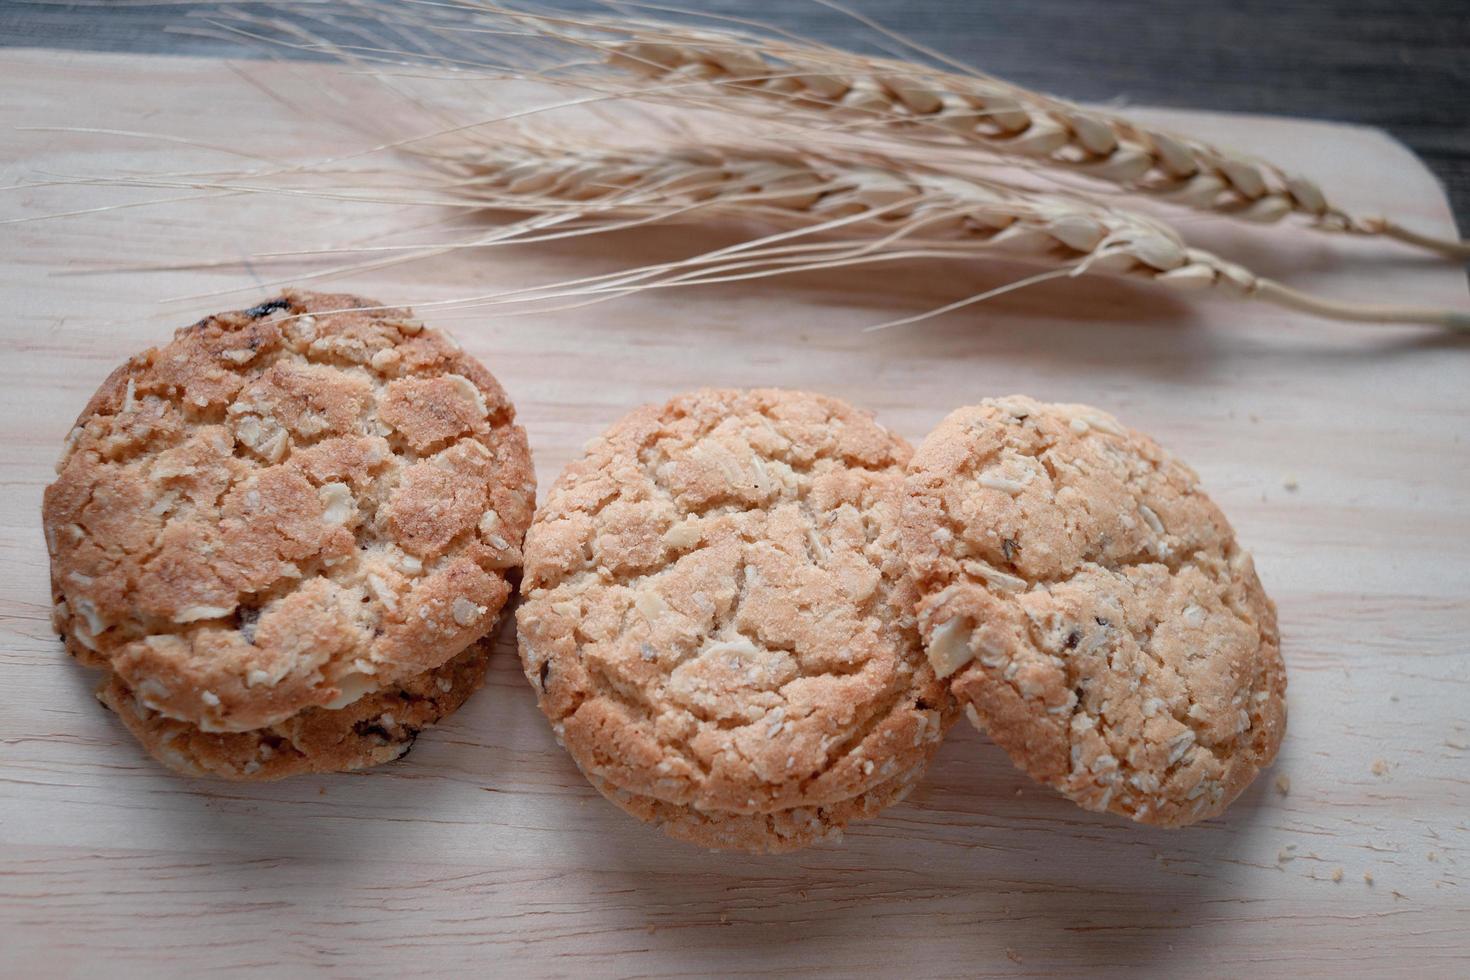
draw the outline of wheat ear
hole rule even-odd
[[[765,219],[791,231],[669,265],[604,277],[573,295],[722,281],[902,257],[1012,257],[1052,266],[1055,276],[1105,272],[1177,289],[1212,290],[1237,298],[1254,298],[1338,321],[1422,323],[1459,330],[1470,329],[1470,313],[1342,303],[1303,294],[1205,251],[1187,246],[1171,228],[1149,217],[1063,195],[1036,193],[994,183],[919,170],[896,171],[876,164],[835,159],[809,153],[689,147],[644,151],[505,143],[493,149],[467,147],[437,158],[459,174],[461,191],[493,209],[558,213],[572,217],[582,231],[597,230],[599,223],[623,225],[707,214]],[[837,241],[795,241],[823,233],[838,236]]]
[[[341,5],[380,27],[434,34],[470,57],[443,60],[444,66],[468,77],[483,73],[580,82],[610,97],[630,96],[730,110],[757,106],[833,117],[845,128],[892,130],[911,142],[967,146],[1073,173],[1189,208],[1260,223],[1296,216],[1325,231],[1387,238],[1458,260],[1470,259],[1470,241],[1425,235],[1384,217],[1353,215],[1329,201],[1314,181],[1251,156],[1032,91],[952,62],[955,71],[938,70],[912,61],[866,56],[808,42],[737,18],[715,18],[762,28],[762,35],[644,20],[599,18],[568,12],[532,12],[485,0],[399,5],[376,0],[344,0]],[[603,63],[631,70],[653,82],[630,90],[615,86],[585,63],[548,60],[545,51],[560,44],[591,51]],[[355,62],[414,60],[420,56],[375,44],[346,48],[306,37],[306,44]],[[858,18],[896,41],[917,48],[894,33]],[[506,60],[498,67],[476,60],[493,54]],[[634,2],[655,10],[678,9]],[[278,7],[300,6],[279,0]]]
[[[1253,157],[1039,93],[973,70],[943,71],[910,61],[870,57],[784,36],[690,27],[656,21],[598,18],[559,12],[539,13],[510,8],[492,0],[456,0],[454,14],[469,17],[481,40],[519,31],[522,39],[567,44],[594,52],[606,62],[657,82],[629,94],[683,104],[700,103],[695,82],[729,96],[750,94],[779,101],[779,108],[842,116],[847,126],[894,129],[908,138],[966,145],[1063,169],[1190,208],[1269,224],[1295,214],[1323,230],[1389,238],[1456,259],[1470,258],[1470,242],[1420,234],[1384,217],[1357,217],[1330,203],[1314,181]],[[457,31],[431,13],[394,11],[390,19],[412,21],[421,28]],[[531,66],[533,76],[588,77],[587,66],[575,64],[543,72]],[[730,110],[737,98],[704,99],[704,105]],[[354,0],[352,7],[374,9],[374,0]],[[389,19],[391,11],[378,5],[379,14]]]
[[[837,111],[885,125],[915,126],[1000,153],[1027,157],[1194,208],[1267,224],[1298,214],[1324,230],[1388,237],[1454,258],[1470,258],[1470,242],[1420,235],[1382,217],[1355,217],[1330,203],[1315,182],[1265,162],[1184,136],[1137,124],[1121,116],[1085,108],[1014,86],[998,79],[935,72],[910,64],[774,43],[757,48],[733,35],[711,41],[692,34],[679,41],[632,41],[613,46],[610,62],[662,81],[697,78],[735,92],[751,92],[813,111]]]

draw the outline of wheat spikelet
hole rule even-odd
[[[716,108],[758,110],[757,101],[789,117],[792,110],[841,118],[848,128],[891,130],[913,140],[964,145],[1065,170],[1186,207],[1266,224],[1295,215],[1324,230],[1391,238],[1453,258],[1470,258],[1470,243],[1418,234],[1386,218],[1355,216],[1332,204],[1313,180],[1243,154],[1041,94],[981,73],[941,71],[910,61],[870,57],[797,40],[651,21],[520,11],[489,0],[457,0],[455,12],[472,17],[489,34],[511,25],[541,42],[552,41],[593,51],[609,65],[635,71],[651,83],[629,94],[683,104],[700,103]],[[588,79],[588,65],[545,72]],[[699,86],[720,96],[700,100]]]
[[[1455,312],[1342,304],[1301,294],[1205,251],[1187,246],[1171,228],[1149,217],[1063,195],[1034,193],[1000,184],[909,168],[904,170],[803,152],[666,146],[648,151],[573,147],[543,142],[466,148],[439,156],[437,162],[461,174],[460,190],[494,209],[557,213],[575,218],[580,231],[708,214],[769,221],[790,231],[671,264],[599,278],[574,294],[697,284],[903,257],[1009,257],[1037,262],[1054,270],[1038,278],[1104,272],[1186,291],[1212,290],[1237,298],[1256,298],[1338,320],[1425,323],[1457,329],[1470,329],[1470,317]],[[821,233],[837,236],[837,241],[809,241]]]

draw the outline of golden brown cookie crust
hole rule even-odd
[[[398,759],[411,748],[419,733],[453,713],[483,682],[493,642],[487,637],[433,670],[371,693],[340,709],[309,708],[273,726],[248,732],[205,732],[193,725],[166,717],[143,706],[117,675],[110,675],[97,692],[99,700],[112,710],[152,756],[178,772],[193,776],[210,776],[235,781],[268,781],[301,774],[356,770]]]
[[[1150,440],[1097,409],[1008,397],[957,410],[940,423],[914,456],[906,483],[902,543],[922,593],[918,615],[929,659],[971,717],[1026,771],[1089,809],[1111,811],[1145,823],[1179,827],[1220,813],[1274,757],[1285,729],[1285,672],[1279,649],[1275,610],[1223,514],[1199,488],[1197,475]]]
[[[291,292],[252,309],[213,316],[178,332],[171,343],[136,356],[112,374],[80,415],[44,500],[43,522],[52,562],[56,628],[82,660],[113,671],[149,709],[213,732],[246,732],[281,722],[310,707],[341,707],[366,693],[433,669],[488,633],[511,590],[506,576],[520,563],[520,545],[534,505],[534,477],[524,431],[514,422],[514,408],[493,376],[445,335],[424,327],[408,313],[353,296]]]
[[[559,738],[595,785],[697,814],[755,817],[851,800],[911,769],[923,770],[952,714],[952,704],[925,661],[914,629],[912,584],[897,547],[897,519],[906,444],[848,405],[822,396],[786,391],[703,390],[632,412],[589,446],[555,483],[528,534],[518,624],[523,665]],[[780,833],[760,845],[743,833],[735,846],[780,849]],[[839,826],[847,811],[827,807],[824,818]]]

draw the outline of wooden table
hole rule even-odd
[[[243,255],[341,240],[403,217],[321,201],[239,196],[115,210],[114,205],[163,193],[69,184],[3,191],[0,221],[109,206],[114,210],[0,226],[0,556],[0,678],[0,972],[17,976],[195,976],[212,969],[258,974],[404,975],[1057,974],[1463,975],[1470,969],[1465,863],[1470,857],[1470,446],[1470,347],[1430,330],[1338,326],[1253,304],[1184,300],[1102,278],[1053,283],[912,328],[867,335],[860,327],[943,303],[1015,276],[1015,268],[919,265],[650,297],[522,319],[430,312],[494,370],[520,405],[544,488],[585,441],[630,406],[700,384],[801,386],[850,398],[914,441],[956,404],[1010,391],[1105,405],[1190,460],[1237,527],[1279,607],[1290,678],[1290,729],[1278,763],[1222,819],[1170,833],[1084,812],[1028,781],[976,732],[959,725],[914,797],[832,846],[768,859],[707,853],[669,841],[603,803],[549,736],[504,629],[488,686],[401,762],[367,773],[248,785],[179,779],[146,758],[89,694],[95,678],[65,658],[51,630],[38,500],[71,419],[113,364],[208,311],[258,302],[275,276],[305,277],[310,266],[238,262]],[[332,98],[356,83],[323,68],[20,50],[0,53],[0,104],[0,186],[56,175],[104,176],[241,166],[217,145],[291,162],[351,149],[359,135],[331,120]],[[1374,203],[1441,234],[1453,221],[1433,178],[1401,147],[1375,131],[1259,118],[1152,113],[1157,119],[1315,169],[1337,162],[1335,190],[1351,205]],[[1461,270],[1385,245],[1292,234],[1281,240],[1218,223],[1200,224],[1199,240],[1304,288],[1365,301],[1398,297],[1464,309],[1470,302]],[[583,245],[474,254],[343,279],[340,285],[396,302],[423,303],[679,254],[691,232],[666,231]],[[197,144],[76,131],[85,128],[147,132]],[[127,270],[220,259],[219,268]]]

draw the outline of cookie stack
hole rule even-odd
[[[1096,409],[1006,397],[958,410],[915,453],[865,414],[835,399],[797,392],[705,390],[637,410],[609,429],[557,480],[528,534],[518,623],[523,666],[558,737],[594,785],[615,804],[678,838],[714,848],[780,852],[839,835],[843,826],[900,799],[915,785],[960,709],[1025,771],[1086,807],[1162,826],[1180,826],[1220,813],[1274,756],[1284,730],[1284,675],[1272,606],[1224,517],[1199,489],[1196,475],[1149,440]]]
[[[919,780],[954,715],[951,701],[923,655],[914,612],[917,592],[899,550],[899,506],[909,447],[866,415],[834,399],[794,391],[703,391],[631,413],[589,446],[586,457],[568,467],[549,493],[527,538],[522,603],[517,616],[523,664],[558,737],[593,783],[613,802],[679,838],[708,846],[758,851],[787,850],[834,836],[846,824],[902,798]]]
[[[253,309],[207,318],[125,364],[108,379],[78,419],[44,500],[43,522],[52,564],[55,626],[76,658],[108,672],[99,694],[154,757],[181,771],[242,780],[359,768],[402,756],[420,730],[452,712],[482,683],[489,650],[488,635],[508,597],[536,494],[529,450],[506,394],[484,367],[407,314],[355,296],[290,293]]]

